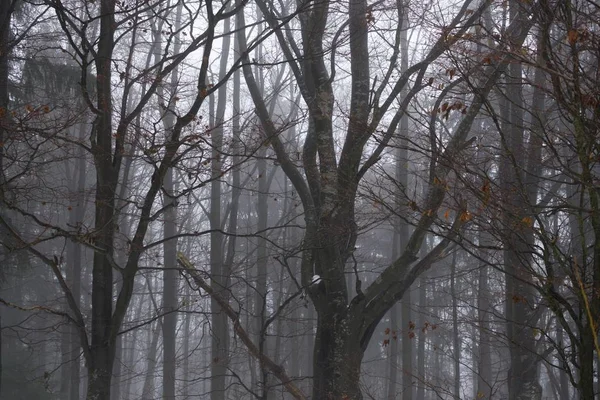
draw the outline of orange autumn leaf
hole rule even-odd
[[[567,35],[567,36],[569,44],[573,45],[577,42],[579,35],[578,31],[574,29],[570,29]]]
[[[472,216],[470,212],[468,211],[464,211],[460,216],[460,221],[465,222],[470,221],[472,218]]]
[[[533,225],[533,219],[530,217],[524,217],[521,221],[524,225],[528,227],[532,227]]]

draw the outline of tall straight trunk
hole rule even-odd
[[[81,285],[83,264],[82,249],[82,245],[71,241],[67,245],[67,269],[68,273],[67,278],[70,282],[71,291],[77,307],[81,307]],[[80,362],[79,357],[75,357],[80,351],[80,343],[78,327],[70,326],[70,354],[75,358],[70,365],[70,385],[69,400],[79,400],[80,394]],[[76,162],[76,170],[78,174],[77,185],[77,191],[80,197],[71,216],[74,220],[69,222],[73,227],[83,222],[85,212],[84,193],[86,182],[87,165],[84,150],[81,149]],[[80,135],[82,140],[85,133],[81,126]]]
[[[68,326],[66,326],[64,332],[60,332],[60,341],[61,361],[60,359],[61,367],[60,382],[59,391],[61,398],[68,399],[69,394],[70,372],[71,356],[70,351],[70,330]]]
[[[595,387],[594,382],[594,353],[595,355],[594,333],[587,320],[583,325],[582,333],[580,331],[580,343],[578,347],[579,376],[578,387],[580,400],[594,400],[594,391]]]
[[[410,292],[402,298],[400,305],[401,317],[401,324],[398,336],[401,341],[402,381],[402,396],[404,400],[413,400],[413,380],[414,376],[413,365],[413,338],[415,334],[411,328],[414,324],[411,309],[411,298]],[[398,183],[396,197],[397,212],[402,213],[408,194],[399,192],[408,188],[408,151],[409,125],[408,114],[404,113],[400,122],[399,129],[400,144],[397,150],[396,169],[396,179]],[[408,68],[408,4],[401,0],[398,10],[402,22],[401,24],[400,41],[401,73],[405,72]],[[398,252],[394,255],[393,260],[397,260],[405,249],[409,236],[409,229],[407,224],[399,218],[395,221],[396,225],[394,242],[397,242]],[[401,92],[401,98],[407,97],[408,89],[406,85]]]
[[[560,389],[559,391],[561,400],[570,398],[569,383],[569,378],[566,370],[568,366],[564,357],[560,357],[559,362],[561,366],[559,370],[559,375]],[[562,326],[557,326],[557,344],[559,348],[564,348],[563,330]]]
[[[177,231],[177,206],[175,195],[173,177],[173,168],[169,168],[164,178],[163,187],[164,191],[163,198],[163,206],[165,206],[163,236],[165,241],[163,247],[164,264],[163,283],[163,308],[164,314],[162,327],[163,337],[163,379],[162,390],[163,400],[175,400],[176,390],[176,371],[177,367],[176,358],[177,321],[178,295],[177,291],[178,285],[177,258],[177,247],[178,241],[176,237]],[[171,76],[169,99],[169,103],[163,116],[163,127],[167,136],[171,135],[175,122],[174,100],[177,96],[177,86],[179,82],[179,69],[175,68]],[[179,33],[181,26],[183,0],[179,0],[177,4],[174,30]],[[176,34],[173,50],[174,54],[180,53],[181,43],[179,34]],[[164,99],[162,88],[157,94]]]
[[[218,101],[212,133],[211,172],[210,227],[213,231],[210,235],[210,250],[211,286],[218,289],[219,293],[227,297],[228,275],[223,257],[223,235],[218,231],[222,229],[221,220],[221,209],[222,193],[221,185],[223,161],[223,125],[226,106],[227,84],[223,84],[218,91]],[[211,306],[213,334],[211,340],[211,400],[225,400],[226,380],[228,367],[229,347],[228,319],[215,299],[211,297]],[[224,34],[221,54],[219,80],[223,79],[226,73],[230,46],[230,20],[228,17],[224,23]]]
[[[9,104],[9,94],[8,90],[9,78],[9,57],[11,53],[12,47],[9,42],[10,38],[11,22],[12,15],[16,1],[3,1],[0,5],[0,111],[0,140],[3,144],[6,139],[6,134],[9,127],[9,114],[8,110]],[[4,146],[0,146],[0,185],[2,197],[1,199],[4,200],[4,186],[5,182],[4,169]]]
[[[399,325],[399,308],[397,304],[389,311],[390,315],[390,324],[391,334],[388,338],[390,341],[390,347],[388,359],[388,376],[387,399],[390,400],[397,400],[397,384],[399,372],[399,334],[401,328]]]
[[[522,96],[522,64],[514,59],[509,66],[507,80],[507,96],[509,113],[505,131],[505,152],[500,171],[502,179],[501,185],[507,206],[504,222],[506,231],[504,241],[504,262],[506,274],[506,307],[507,329],[511,365],[508,374],[509,400],[532,399],[541,399],[542,389],[538,381],[538,371],[539,359],[536,353],[536,342],[535,331],[530,327],[535,326],[540,314],[535,312],[536,297],[533,288],[528,283],[533,279],[531,250],[535,245],[534,233],[531,226],[518,225],[526,218],[533,219],[539,186],[542,142],[545,134],[543,127],[544,102],[545,100],[543,88],[545,77],[541,68],[537,68],[535,77],[536,85],[533,96],[531,117],[532,121],[531,132],[527,149],[524,140],[524,108]],[[524,18],[523,3],[516,0],[510,0],[509,5],[511,22]],[[544,46],[544,39],[539,39],[538,44],[541,51]],[[542,62],[543,58],[540,53],[538,61]]]
[[[192,332],[190,331],[190,327],[192,314],[190,309],[187,306],[183,326],[183,332],[182,337],[183,343],[182,354],[183,354],[182,379],[183,384],[182,391],[182,396],[183,400],[188,400],[190,395],[189,384],[190,386],[190,336],[192,336]],[[186,292],[185,294],[186,304],[190,304],[191,300],[190,289],[188,285],[186,285]]]
[[[111,400],[120,400],[121,398],[122,369],[123,355],[123,338],[120,334],[116,339],[115,348],[115,360],[113,364],[112,378],[111,395]]]
[[[132,378],[135,374],[136,366],[134,362],[137,348],[136,347],[137,340],[143,330],[137,329],[127,334],[123,340],[125,341],[126,356],[124,360],[124,364],[129,374],[128,379],[126,379],[123,394],[124,392],[124,399],[128,400],[131,399],[131,387],[133,379]],[[142,314],[144,301],[144,295],[142,295],[133,316],[133,320],[138,321]]]
[[[301,376],[306,378],[306,384],[304,388],[306,392],[310,392],[314,380],[313,376],[314,364],[314,352],[309,349],[314,349],[315,343],[315,320],[316,320],[314,307],[309,303],[303,311],[305,318],[305,324],[306,328],[303,343],[305,339],[304,348],[308,350],[303,355],[302,373]]]
[[[147,360],[148,360],[142,393],[142,399],[150,399],[154,398],[155,386],[154,386],[156,366],[158,362],[158,344],[160,337],[162,323],[160,318],[156,321],[156,326],[151,331],[151,339],[148,351]]]
[[[456,289],[456,252],[454,252],[451,264],[450,279],[452,303],[452,312],[453,334],[453,346],[454,382],[454,390],[453,395],[456,400],[460,400],[460,372],[461,344],[459,335],[458,316],[458,301]]]
[[[426,372],[426,363],[428,354],[425,351],[425,345],[427,340],[427,336],[421,332],[419,335],[417,355],[417,368],[418,384],[416,396],[417,400],[425,400],[425,382],[427,381]],[[419,295],[420,322],[418,325],[420,328],[424,328],[427,321],[427,275],[423,275],[419,279],[418,291]]]
[[[413,354],[414,337],[415,337],[413,317],[411,307],[412,309],[411,293],[408,291],[402,299],[400,303],[401,307],[401,326],[402,332],[401,339],[401,343],[402,377],[402,395],[404,400],[412,400],[414,391],[414,383],[417,379],[414,379],[413,362],[414,359]]]
[[[477,381],[476,396],[485,399],[491,399],[492,374],[490,325],[490,306],[488,296],[489,292],[488,275],[488,270],[487,263],[479,267],[478,288],[477,292],[478,328],[479,338],[476,369],[477,377]]]
[[[267,344],[267,332],[263,331],[264,323],[266,318],[267,308],[267,247],[266,234],[268,214],[268,184],[266,154],[264,146],[261,146],[258,155],[257,165],[258,167],[258,180],[257,231],[262,233],[257,242],[257,253],[256,265],[257,269],[256,282],[256,288],[254,306],[255,329],[260,352],[266,355],[268,351]],[[262,392],[260,396],[261,399],[267,399],[269,391],[269,375],[267,370],[263,364],[259,362],[259,371],[260,377],[258,383]]]
[[[100,2],[100,34],[98,40],[98,48],[95,63],[98,78],[96,82],[98,115],[94,124],[94,136],[91,147],[96,171],[95,220],[95,245],[103,251],[94,251],[92,274],[91,338],[90,357],[88,364],[88,379],[87,400],[109,400],[113,365],[115,354],[115,343],[111,337],[113,304],[113,268],[111,261],[114,251],[115,197],[118,179],[119,166],[113,164],[112,153],[113,137],[112,114],[112,58],[114,46],[115,16],[114,18],[115,2],[105,0]]]
[[[167,208],[165,212],[164,229],[164,239],[166,240],[163,246],[164,252],[164,265],[165,269],[163,275],[163,312],[164,312],[162,328],[163,336],[163,400],[175,400],[176,366],[176,335],[178,315],[176,311],[178,307],[178,274],[176,261],[177,251],[176,227],[177,209],[174,202],[174,198],[170,197],[173,192],[173,170],[170,168],[165,177],[163,187],[165,191],[165,199],[164,204]]]
[[[256,288],[254,304],[254,328],[261,353],[267,354],[266,332],[263,332],[263,326],[266,318],[267,274],[267,243],[263,233],[259,238],[257,243],[256,278]],[[257,232],[266,232],[267,225],[268,209],[267,198],[268,200],[267,166],[265,158],[266,154],[264,147],[261,147],[258,154],[259,158],[257,162],[259,178],[258,176]],[[268,372],[262,363],[259,363],[259,381],[257,382],[262,392],[260,399],[266,399],[269,391],[268,376]]]
[[[9,104],[9,95],[8,91],[9,75],[9,57],[11,50],[9,42],[12,12],[13,13],[15,2],[9,1],[3,1],[0,5],[0,112],[0,142],[5,142],[9,125],[9,114],[8,110]],[[5,178],[4,173],[4,146],[0,146],[0,201],[0,209],[4,208],[2,204],[4,197]],[[3,356],[2,351],[4,344],[2,337],[4,330],[0,329],[0,394],[2,389],[3,363]],[[3,246],[0,246],[0,254],[5,255]]]
[[[389,368],[389,382],[387,392],[388,400],[394,399],[396,395],[400,349],[402,343],[402,354],[404,354],[405,347],[405,336],[402,332],[406,329],[404,308],[397,305],[391,309],[392,330],[396,330],[396,337],[391,345]],[[408,179],[408,152],[406,146],[408,142],[408,116],[404,115],[401,120],[398,132],[400,139],[396,152],[395,178],[398,183],[395,195],[395,202],[396,212],[400,214],[407,195],[402,192],[403,187],[406,191]],[[396,260],[402,252],[408,238],[408,225],[400,218],[394,218],[391,260]],[[400,34],[401,73],[405,72],[408,66],[407,15],[405,4],[399,2],[398,12],[401,23]],[[402,369],[405,373],[404,358],[402,360]],[[405,385],[402,392],[404,397],[406,387]],[[404,90],[402,96],[406,96],[406,90]],[[406,381],[403,374],[402,382]]]

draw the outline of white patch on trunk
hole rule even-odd
[[[319,284],[321,282],[321,278],[320,276],[315,274],[316,275],[313,275],[311,282],[311,286]]]

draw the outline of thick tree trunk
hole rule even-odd
[[[95,245],[103,250],[94,252],[92,275],[92,315],[90,359],[88,365],[88,381],[87,400],[109,400],[113,365],[115,354],[115,340],[111,339],[113,300],[113,267],[110,260],[113,254],[115,215],[115,195],[118,178],[118,170],[113,166],[112,153],[112,89],[111,85],[112,65],[112,54],[114,46],[114,34],[115,24],[114,17],[115,1],[102,0],[100,10],[100,34],[98,42],[98,53],[96,59],[98,107],[100,112],[94,124],[95,136],[92,146],[96,171],[95,227]]]
[[[363,399],[360,387],[360,377],[361,363],[364,351],[360,345],[360,341],[349,325],[347,320],[335,314],[333,315],[320,315],[318,319],[315,347],[313,381],[314,379],[312,400],[331,400],[336,399],[359,400]]]
[[[537,87],[534,93],[532,118],[533,122],[528,148],[525,147],[524,134],[524,107],[522,89],[522,64],[516,60],[509,65],[507,80],[507,87],[508,113],[504,131],[506,148],[500,168],[502,189],[506,206],[504,221],[504,263],[506,275],[506,307],[507,329],[511,364],[508,374],[510,400],[533,399],[541,399],[542,389],[538,381],[538,372],[539,358],[536,352],[536,340],[534,328],[540,313],[535,311],[536,305],[536,298],[533,288],[527,283],[533,280],[531,249],[534,245],[533,228],[520,222],[534,213],[531,207],[536,205],[540,173],[542,139],[545,134],[543,127],[544,97],[543,86],[545,78],[541,69],[536,72]],[[510,0],[509,5],[511,22],[523,20],[525,15],[523,7],[528,6],[516,0]],[[540,49],[544,41],[539,41]],[[518,156],[526,153],[526,157]]]
[[[579,364],[579,379],[578,383],[579,399],[582,400],[594,400],[594,357],[595,353],[594,338],[592,331],[588,323],[585,323],[583,327],[583,332],[580,333],[580,339],[578,360]]]

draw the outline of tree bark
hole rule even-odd
[[[459,337],[458,314],[458,301],[456,289],[456,252],[454,252],[451,263],[451,274],[450,279],[452,303],[452,312],[453,334],[453,346],[454,382],[454,388],[453,395],[456,400],[460,400],[460,380],[461,382],[460,374],[461,342]]]
[[[397,400],[397,385],[399,370],[398,366],[399,364],[399,332],[401,328],[398,323],[398,313],[399,315],[398,305],[394,305],[390,311],[390,324],[391,334],[388,338],[390,341],[390,348],[388,358],[388,376],[387,399],[390,400]]]
[[[500,165],[501,186],[506,207],[503,224],[506,230],[503,241],[504,249],[504,262],[506,277],[506,303],[507,335],[511,362],[508,374],[509,400],[541,399],[542,389],[538,381],[538,369],[539,359],[536,353],[536,339],[533,327],[540,314],[535,312],[536,297],[532,287],[527,283],[533,280],[531,250],[534,245],[533,229],[522,222],[524,218],[531,217],[531,208],[536,204],[540,173],[542,130],[532,130],[531,140],[526,150],[524,142],[524,113],[522,87],[522,64],[514,59],[508,68],[507,83],[508,118],[504,126],[504,158]],[[509,7],[511,22],[522,20],[525,16],[524,4],[515,0],[510,0]],[[539,109],[544,103],[541,84],[534,96],[534,110],[533,121],[539,121],[541,117]],[[520,182],[526,182],[525,191],[519,190]],[[519,154],[528,154],[521,158]]]
[[[176,237],[177,231],[177,209],[176,194],[174,188],[173,168],[169,168],[164,178],[163,187],[164,191],[163,195],[164,217],[163,237],[165,241],[163,245],[164,268],[163,279],[163,309],[165,314],[163,318],[162,328],[163,336],[163,377],[162,392],[163,400],[175,400],[176,392],[176,372],[177,368],[176,349],[178,313],[178,292],[177,249],[178,241]],[[172,135],[172,131],[176,123],[175,112],[176,99],[178,95],[179,73],[179,68],[175,68],[172,72],[168,96],[164,96],[162,88],[158,91],[159,98],[168,100],[163,117],[163,126],[167,137]],[[183,0],[179,0],[177,4],[174,28],[175,32],[180,32],[183,6]],[[173,49],[174,54],[179,54],[181,46],[179,33],[175,37],[175,41]]]
[[[114,20],[115,2],[110,0],[102,0],[100,4],[100,30],[96,60],[97,82],[96,87],[98,103],[97,107],[100,113],[96,118],[93,129],[92,150],[96,171],[95,221],[94,230],[96,232],[95,245],[102,250],[94,252],[92,275],[92,291],[91,358],[88,362],[88,383],[87,400],[109,400],[112,374],[112,368],[115,355],[114,341],[111,339],[113,302],[113,269],[111,262],[113,253],[115,218],[115,197],[118,178],[118,166],[113,165],[112,152],[112,67],[111,63],[114,45],[115,18]]]
[[[223,256],[223,234],[218,231],[222,229],[221,220],[221,182],[223,162],[223,127],[226,104],[227,86],[226,83],[219,88],[218,101],[212,133],[211,174],[210,218],[210,227],[213,231],[210,235],[210,250],[211,286],[215,288],[224,296],[228,290],[228,272],[225,267]],[[224,400],[226,396],[226,382],[229,352],[228,319],[218,302],[211,298],[212,325],[213,334],[211,340],[211,400]],[[224,28],[224,34],[220,64],[219,78],[223,79],[227,70],[227,63],[230,46],[229,26],[230,19],[226,18]]]

